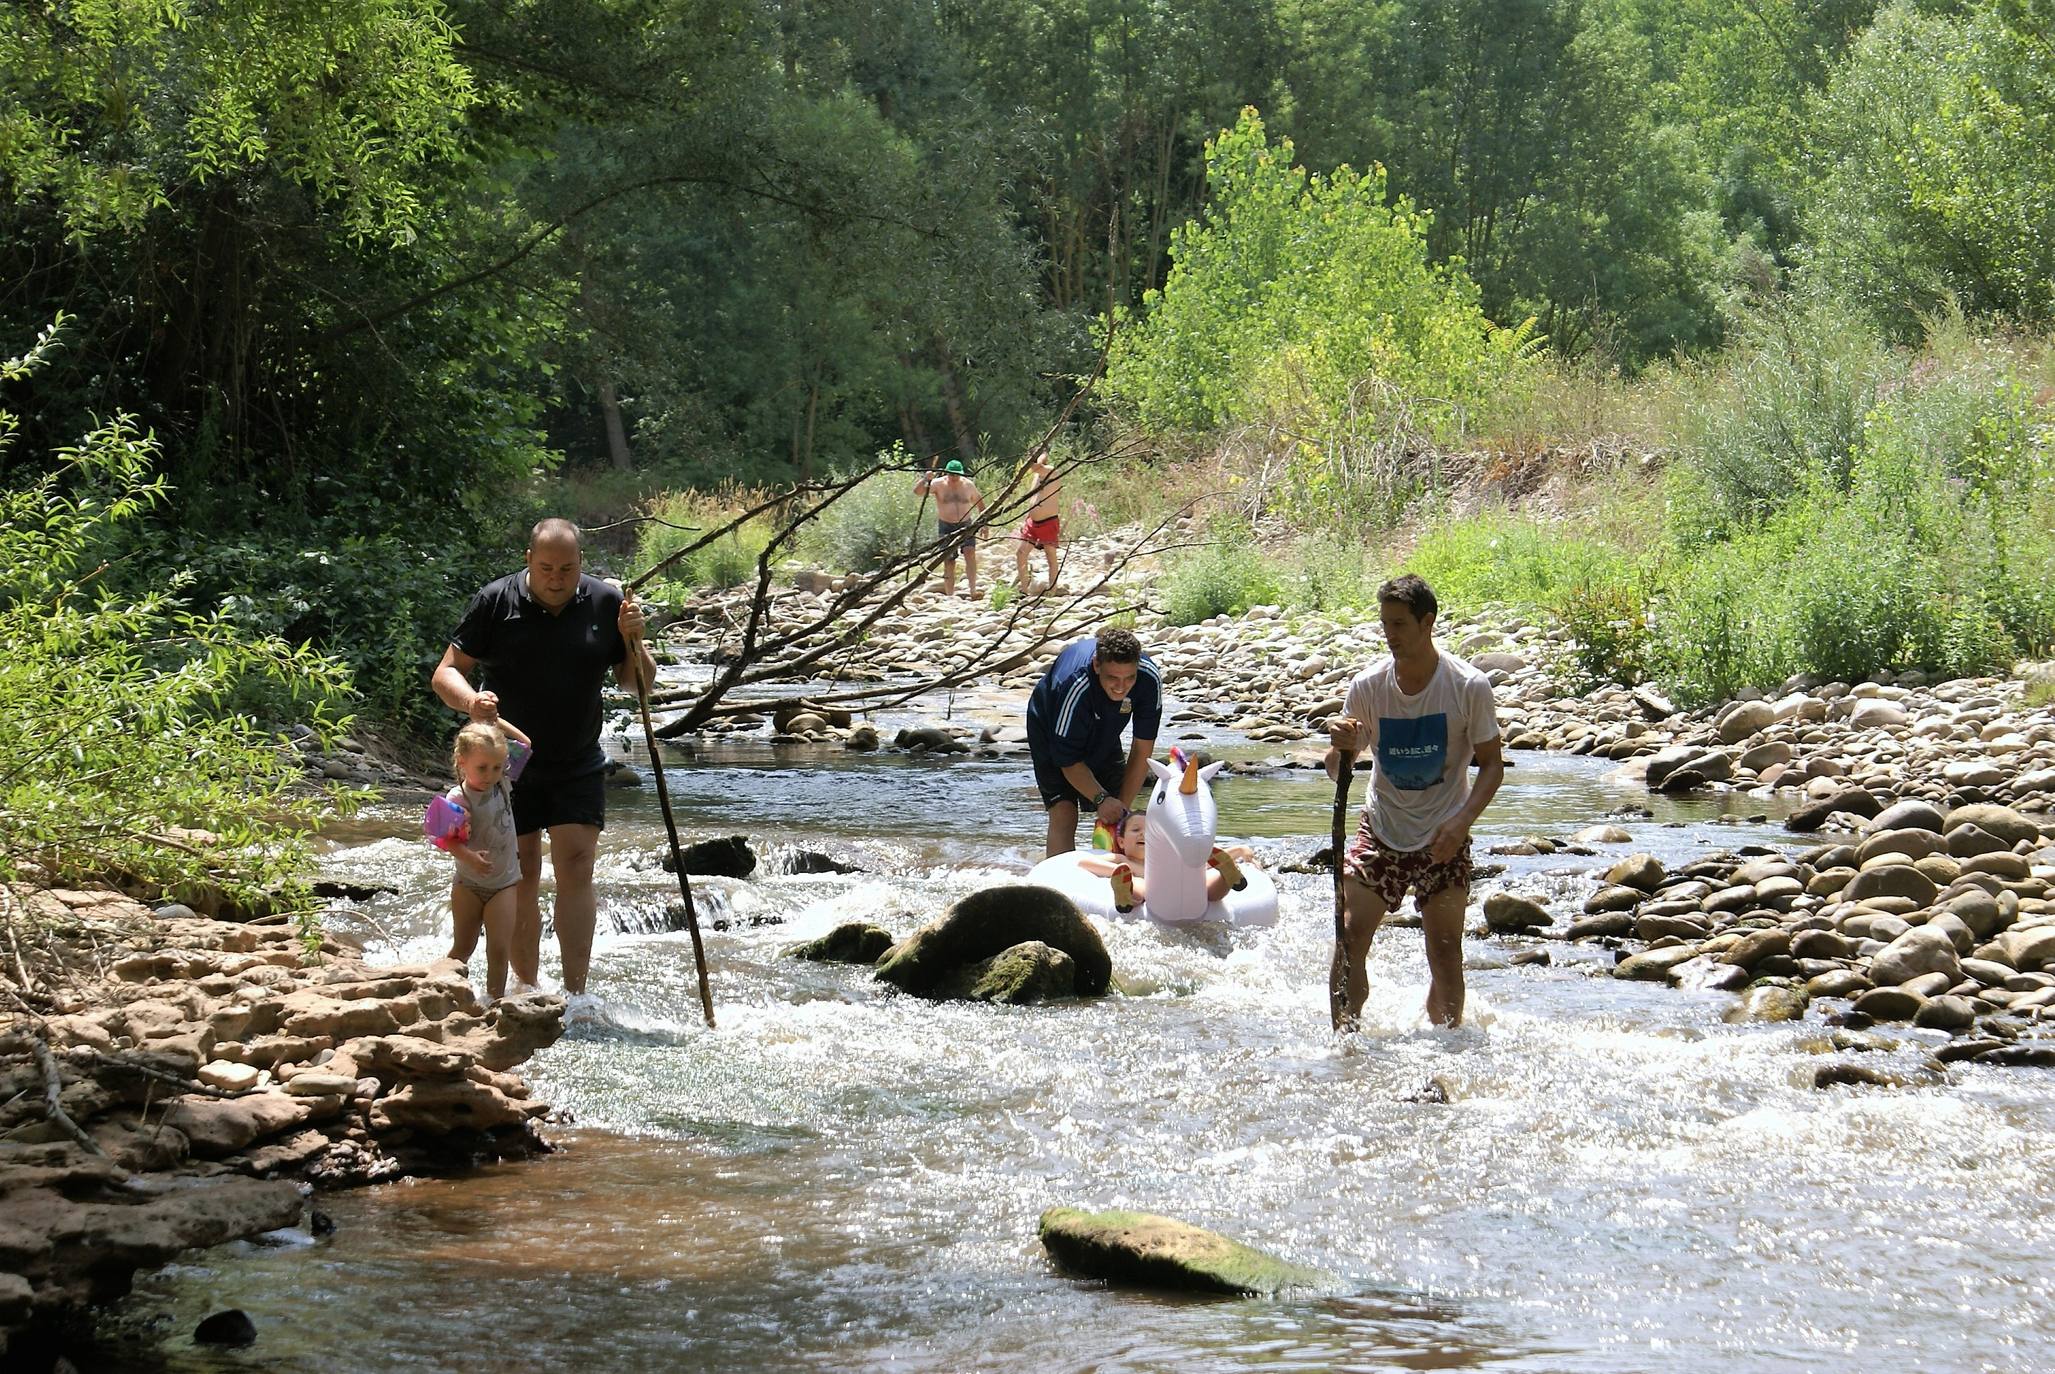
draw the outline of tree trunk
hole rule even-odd
[[[632,458],[615,386],[608,375],[603,373],[596,379],[595,386],[603,415],[611,467],[618,471],[628,471],[633,467]]]
[[[976,433],[971,425],[965,397],[943,341],[938,337],[935,341],[935,351],[942,384],[942,392],[946,410],[959,453],[967,465],[975,463],[978,453]]]

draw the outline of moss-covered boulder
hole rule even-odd
[[[1022,944],[1035,941],[1066,954],[1074,964],[1074,990],[1080,996],[1101,996],[1110,984],[1111,960],[1096,930],[1068,898],[1051,888],[1021,884],[988,888],[964,897],[939,918],[887,951],[878,964],[876,977],[915,995],[943,997],[943,985],[967,965],[978,964]]]
[[[790,946],[783,951],[784,957],[819,962],[874,964],[893,944],[892,933],[873,923],[850,922],[839,926],[825,935],[814,940]]]
[[[931,995],[948,999],[1023,1005],[1076,995],[1076,963],[1069,955],[1037,940],[1017,944],[991,958],[961,967],[939,983]]]
[[[1119,1210],[1091,1213],[1073,1208],[1054,1208],[1041,1215],[1039,1231],[1043,1245],[1062,1268],[1075,1275],[1103,1280],[1115,1286],[1161,1288],[1241,1296],[1268,1296],[1297,1291],[1331,1291],[1335,1280],[1323,1273],[1294,1265],[1219,1234],[1164,1215]]]

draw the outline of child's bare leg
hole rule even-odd
[[[1216,869],[1208,869],[1205,887],[1208,902],[1218,902],[1224,899],[1232,889],[1227,877]]]
[[[1054,542],[1044,547],[1048,571],[1048,585],[1053,590],[1058,586],[1058,566],[1057,547]],[[1025,555],[1023,551],[1023,575],[1024,577]]]
[[[497,892],[483,905],[482,918],[486,944],[487,988],[488,997],[495,999],[505,995],[509,955],[513,938],[516,913],[516,890],[510,887]]]
[[[451,891],[452,930],[452,943],[447,957],[467,965],[476,948],[482,928],[484,900],[478,893],[460,883],[453,883]]]
[[[1024,591],[1028,582],[1028,543],[1023,539],[1017,539],[1015,548],[1016,556],[1017,586]]]

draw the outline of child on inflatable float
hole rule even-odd
[[[1111,840],[1111,858],[1086,855],[1076,861],[1085,871],[1109,878],[1116,910],[1125,916],[1146,898],[1145,862],[1146,858],[1147,814],[1143,809],[1126,813]],[[1255,862],[1255,851],[1244,844],[1213,848],[1209,858],[1205,892],[1208,902],[1223,901],[1230,891],[1245,890],[1249,881],[1240,871],[1239,862]]]
[[[1204,766],[1173,749],[1170,767],[1151,759],[1149,765],[1156,778],[1148,811],[1131,814],[1122,824],[1117,857],[1066,852],[1042,860],[1028,875],[1029,882],[1061,891],[1089,915],[1105,918],[1130,914],[1162,924],[1222,921],[1242,927],[1274,924],[1278,915],[1277,889],[1267,873],[1252,865],[1253,853],[1243,847],[1227,851],[1215,845],[1216,812],[1209,783],[1222,764]]]

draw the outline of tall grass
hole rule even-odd
[[[675,491],[650,498],[646,513],[656,518],[640,527],[636,552],[639,567],[650,567],[725,524],[759,499],[754,494],[731,490],[720,492]],[[677,600],[703,589],[723,590],[741,585],[756,576],[757,560],[775,532],[770,521],[760,515],[679,561],[658,578],[652,591]]]

